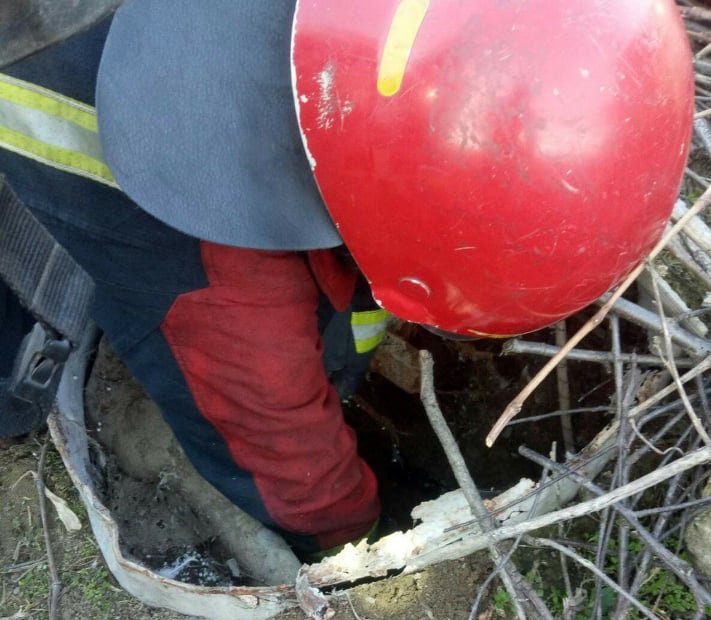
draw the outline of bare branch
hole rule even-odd
[[[616,302],[635,280],[644,268],[645,263],[641,262],[624,280],[595,314],[568,342],[555,357],[550,360],[536,375],[514,400],[508,405],[487,436],[486,445],[491,447],[507,423],[520,412],[523,404],[540,383],[546,378],[559,362],[571,350],[588,334],[597,327]],[[711,204],[711,188],[708,188],[685,215],[681,217],[663,238],[657,244],[649,255],[648,260],[652,260],[666,245],[670,239],[674,236],[697,214]]]
[[[691,420],[694,427],[699,435],[707,445],[711,445],[711,439],[690,403],[676,367],[673,362],[673,353],[670,335],[664,318],[663,311],[659,294],[658,281],[657,283],[658,276],[655,271],[651,271],[652,279],[657,306],[663,328],[663,332],[665,347],[667,354],[667,367],[674,379],[678,391],[682,399],[688,415]]]
[[[623,517],[642,539],[677,577],[690,588],[697,600],[705,604],[711,604],[711,595],[698,581],[694,576],[692,567],[686,562],[677,557],[663,545],[656,538],[639,520],[635,513],[618,501],[611,507]],[[520,448],[520,453],[531,460],[560,474],[567,473],[585,488],[599,497],[604,497],[605,493],[600,487],[581,476],[576,472],[570,471],[563,465],[554,462],[526,448]]]
[[[433,362],[431,354],[423,349],[420,353],[421,373],[421,399],[433,429],[442,446],[459,485],[473,514],[479,518],[483,532],[495,531],[496,523],[484,504],[474,482],[469,473],[463,457],[438,405],[434,390],[433,369]],[[539,617],[550,620],[554,620],[552,615],[540,598],[520,574],[516,568],[498,547],[493,543],[488,548],[493,561],[501,571],[501,578],[510,595],[518,617],[524,620],[528,617],[523,607],[523,601],[530,603]]]
[[[548,357],[552,357],[560,352],[561,347],[538,342],[526,341],[518,339],[511,339],[504,342],[502,353],[506,355],[515,354],[533,354]],[[611,353],[600,351],[572,349],[566,357],[571,360],[607,364],[612,363],[614,358]],[[656,355],[648,355],[626,354],[622,353],[619,358],[625,362],[631,362],[634,357],[639,365],[664,366],[664,361]],[[675,359],[678,367],[691,367],[696,364],[697,360],[685,358]]]
[[[40,514],[46,550],[48,567],[50,579],[49,620],[55,620],[57,617],[61,587],[51,542],[47,512],[44,478],[44,471],[47,453],[50,441],[50,437],[48,435],[41,449],[37,473],[35,476],[35,482],[38,495]]]
[[[711,462],[711,447],[705,447],[696,450],[623,486],[614,489],[600,496],[557,511],[546,514],[514,525],[504,526],[485,534],[476,534],[469,537],[462,531],[460,543],[460,549],[464,554],[469,548],[473,551],[499,541],[509,539],[528,532],[564,521],[601,511],[625,498],[636,494],[690,469]],[[417,564],[425,561],[425,557],[419,557]],[[460,524],[460,531],[470,524]]]
[[[638,600],[622,589],[611,579],[600,570],[590,561],[582,557],[566,547],[552,540],[541,538],[534,538],[526,536],[525,539],[526,543],[538,547],[548,547],[556,550],[577,562],[596,575],[599,579],[626,599],[648,618],[654,620],[658,620],[658,617],[640,603]]]
[[[567,362],[564,358],[557,368],[557,385],[560,410],[565,411],[570,409],[570,387]],[[574,454],[575,450],[575,443],[572,419],[570,415],[564,414],[560,418],[564,447],[567,454]],[[564,320],[557,323],[555,327],[555,333],[556,345],[560,347],[564,347],[567,337],[566,324]]]

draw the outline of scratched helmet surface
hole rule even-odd
[[[316,181],[341,235],[371,283],[377,301],[400,317],[464,334],[503,336],[536,330],[586,306],[630,272],[658,241],[675,200],[687,156],[693,107],[693,79],[689,46],[673,0],[541,0],[537,2],[488,0],[298,0],[294,24],[292,54],[295,98],[302,136]]]

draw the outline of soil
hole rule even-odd
[[[94,455],[104,474],[104,499],[120,526],[125,553],[156,570],[166,570],[182,562],[192,568],[171,576],[203,585],[252,584],[242,576],[236,578],[225,565],[230,543],[222,544],[204,517],[175,486],[173,473],[182,456],[173,439],[156,410],[125,369],[106,347],[101,347],[85,398],[92,419],[86,425],[102,447]],[[490,452],[484,447],[483,438],[494,419],[536,368],[527,360],[499,357],[496,343],[450,344],[424,332],[405,334],[415,346],[430,348],[436,359],[436,382],[442,408],[481,489],[502,490],[524,476],[539,476],[515,451],[522,442],[547,454],[553,441],[559,440],[558,422],[517,426]],[[348,421],[357,431],[362,454],[379,476],[384,510],[384,533],[411,527],[410,510],[419,503],[456,487],[444,455],[430,428],[417,396],[405,393],[374,373],[344,410]],[[30,472],[36,470],[40,437],[0,452],[0,572],[1,579],[0,618],[46,618],[47,572],[42,529],[38,516],[36,490]],[[488,556],[482,552],[458,561],[439,564],[415,575],[397,576],[354,587],[332,599],[337,619],[354,618],[392,620],[468,618],[474,597],[490,570]],[[98,618],[176,620],[185,616],[141,605],[117,587],[106,570],[92,538],[86,515],[57,454],[51,451],[45,476],[50,489],[68,501],[83,523],[81,532],[66,533],[50,505],[52,547],[57,555],[63,591],[60,619]],[[527,413],[531,415],[556,409],[553,382],[539,390]],[[607,398],[589,390],[606,379],[595,367],[593,374],[586,375],[577,393],[589,392],[581,404],[594,405]],[[581,444],[605,422],[580,416],[575,424]],[[491,590],[481,606],[482,618],[505,618],[507,614],[494,603]],[[294,609],[279,616],[291,620],[306,617]],[[143,437],[130,433],[141,424],[148,424]]]
[[[36,471],[40,442],[47,438],[42,436],[0,452],[0,565],[0,617],[17,619],[47,619],[48,573],[34,480],[29,472]],[[119,588],[106,570],[92,537],[87,517],[56,452],[50,450],[45,476],[49,488],[68,501],[81,520],[82,528],[79,532],[67,533],[50,505],[50,536],[57,561],[62,589],[59,620],[190,620],[187,616],[143,605]],[[417,574],[397,577],[355,587],[333,600],[334,620],[352,620],[357,617],[373,620],[456,620],[467,618],[478,586],[488,576],[489,564],[485,554],[476,554],[459,561],[443,563]],[[299,610],[292,610],[278,616],[284,620],[302,620],[306,616]]]
[[[46,434],[42,434],[0,452],[0,579],[0,618],[11,618],[15,620],[47,618],[49,580],[43,530],[40,517],[37,493],[32,472],[37,471],[41,442],[46,441]],[[117,586],[106,570],[90,529],[87,516],[57,453],[50,448],[44,474],[47,487],[67,502],[80,519],[82,527],[78,532],[67,532],[52,506],[48,505],[48,528],[62,589],[59,620],[117,620],[176,620],[183,617],[165,610],[150,609],[129,596]]]

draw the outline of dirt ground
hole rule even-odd
[[[0,619],[46,619],[49,583],[43,535],[34,480],[31,473],[37,470],[38,455],[44,435],[32,441],[0,452],[0,571]],[[105,568],[91,533],[86,515],[56,452],[50,449],[45,475],[47,486],[55,493],[66,500],[82,521],[82,530],[68,533],[49,504],[50,536],[57,561],[62,589],[59,618],[63,620],[179,620],[187,617],[170,611],[151,608],[141,604],[118,587]],[[476,554],[460,561],[444,563],[418,574],[393,578],[357,587],[334,599],[335,619],[408,620],[422,619],[455,620],[467,617],[478,586],[489,572],[486,557]],[[293,610],[280,615],[285,620],[300,620],[306,616],[299,610]],[[505,618],[505,612],[490,617]]]
[[[25,443],[0,452],[0,587],[0,618],[25,619],[42,619],[48,617],[49,571],[33,473],[37,471],[40,442],[46,441],[46,435],[41,435]],[[79,518],[82,526],[80,531],[68,532],[63,526],[51,504],[48,504],[49,532],[62,586],[62,594],[59,617],[62,620],[114,619],[159,620],[174,620],[181,616],[161,610],[150,609],[138,603],[117,586],[106,570],[90,529],[86,513],[57,453],[49,449],[44,478],[48,488],[67,502]]]

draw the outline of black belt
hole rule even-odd
[[[4,177],[0,176],[0,276],[17,296],[21,304],[32,314],[39,324],[22,342],[10,379],[0,379],[0,437],[13,437],[33,430],[44,422],[54,401],[63,366],[73,348],[78,345],[89,323],[89,311],[94,292],[94,284],[90,277],[71,257],[13,193]]]

